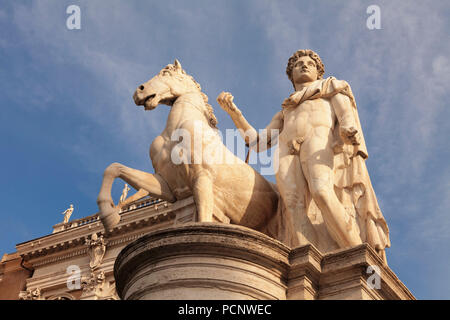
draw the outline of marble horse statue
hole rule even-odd
[[[106,230],[113,228],[120,220],[119,210],[123,206],[146,195],[172,202],[192,196],[197,207],[197,222],[213,222],[213,213],[218,212],[228,217],[231,223],[245,226],[266,233],[269,222],[274,219],[279,209],[279,197],[276,187],[243,161],[238,158],[226,148],[217,132],[217,121],[206,95],[202,92],[199,84],[183,70],[181,65],[176,59],[174,64],[169,64],[154,77],[137,88],[133,97],[137,106],[144,106],[144,110],[152,110],[161,104],[167,105],[171,108],[165,128],[161,134],[155,138],[150,147],[150,156],[155,173],[149,173],[134,169],[118,163],[113,163],[106,168],[97,201],[100,211],[99,216]],[[138,191],[132,196],[116,206],[111,198],[111,188],[115,178],[120,178]]]

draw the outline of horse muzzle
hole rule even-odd
[[[157,105],[156,101],[155,99],[157,95],[155,94],[149,94],[145,95],[143,94],[145,93],[136,91],[133,96],[134,101],[137,106],[144,106],[146,110],[150,110],[154,109]]]

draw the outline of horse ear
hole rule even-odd
[[[180,62],[176,59],[175,58],[174,65],[177,70],[182,70],[182,67]]]

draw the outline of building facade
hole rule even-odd
[[[117,287],[125,299],[136,296],[134,292],[126,293],[131,288],[137,288],[143,299],[286,299],[290,300],[333,299],[405,300],[415,299],[413,295],[367,243],[323,255],[312,245],[290,248],[267,236],[247,228],[230,225],[228,217],[215,215],[214,220],[223,224],[186,224],[196,220],[196,207],[192,197],[172,203],[157,199],[146,197],[123,207],[120,223],[111,230],[105,230],[97,214],[53,226],[53,233],[15,245],[17,252],[4,255],[0,263],[0,300],[118,300],[114,271],[116,263]],[[141,258],[129,260],[123,254],[117,259],[121,250],[136,255],[141,254]],[[136,275],[148,286],[142,287],[133,282]],[[164,254],[164,265],[158,265],[158,256]],[[372,285],[371,280],[374,276],[379,279],[379,286]],[[191,248],[186,250],[186,233],[190,239]],[[377,267],[377,275],[366,272]],[[158,276],[166,281],[154,281]],[[138,263],[131,266],[126,264]]]
[[[177,202],[172,204],[159,199],[145,197],[126,206],[121,212],[121,222],[111,230],[105,230],[97,214],[65,223],[60,223],[54,226],[51,234],[24,242],[16,245],[17,252],[4,255],[0,263],[0,299],[7,300],[23,299],[28,300],[78,300],[95,300],[118,299],[115,288],[115,282],[113,274],[114,265],[117,255],[127,244],[156,229],[173,226],[194,220],[196,212],[194,202],[192,197]]]

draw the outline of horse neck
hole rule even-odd
[[[187,119],[194,119],[202,121],[208,122],[206,111],[207,108],[202,95],[200,92],[190,92],[181,95],[176,99],[169,113],[167,122],[164,130],[164,134],[171,136],[173,131],[180,127],[181,123]]]
[[[175,108],[177,109],[182,108],[189,107],[193,107],[197,109],[202,112],[206,112],[206,108],[205,101],[201,92],[197,91],[193,92],[190,92],[180,95],[176,100],[173,105],[172,109]]]
[[[201,92],[190,92],[181,95],[177,98],[172,107],[170,113],[174,115],[174,118],[182,117],[183,118],[188,118],[195,117],[196,111],[199,113],[198,120],[203,120],[209,123],[208,112],[208,108],[203,95]]]

